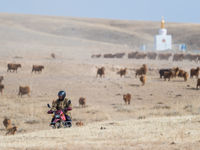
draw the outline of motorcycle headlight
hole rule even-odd
[[[55,118],[60,118],[60,115],[55,115]]]

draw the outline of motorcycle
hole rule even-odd
[[[72,126],[72,122],[70,118],[70,117],[65,115],[63,110],[60,110],[52,111],[51,110],[47,112],[49,114],[53,114],[53,121],[51,123],[52,128],[57,129],[62,127],[64,128],[68,128]],[[47,103],[48,108],[50,108],[52,107],[48,104]]]

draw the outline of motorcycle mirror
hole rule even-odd
[[[47,107],[50,108],[51,108],[50,104],[47,104]]]

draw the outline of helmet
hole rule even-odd
[[[58,94],[59,97],[62,96],[63,100],[66,96],[66,92],[64,91],[59,91]]]

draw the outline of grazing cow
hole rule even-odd
[[[169,60],[169,58],[173,55],[170,53],[159,53],[158,55],[158,59],[161,60]]]
[[[3,76],[0,76],[0,84],[4,78]]]
[[[153,52],[148,52],[147,54],[147,58],[153,60],[155,60],[157,56],[157,53]]]
[[[103,67],[99,68],[98,67],[96,77],[98,77],[98,74],[101,78],[102,76],[105,77],[105,68]]]
[[[86,98],[80,97],[79,100],[79,106],[85,107],[86,103]]]
[[[26,95],[26,93],[29,97],[30,95],[30,88],[31,87],[27,86],[22,87],[24,86],[19,86],[19,91],[18,95],[22,97],[22,95]]]
[[[113,54],[104,54],[104,58],[114,58],[116,56]]]
[[[127,68],[123,68],[125,69],[119,69],[121,70],[117,72],[118,75],[119,73],[121,77],[126,75],[127,70],[126,72]]]
[[[14,127],[7,129],[6,135],[14,135],[16,133],[17,129],[17,127],[15,125]]]
[[[93,58],[100,58],[101,56],[101,54],[94,54],[90,57]]]
[[[40,71],[41,73],[44,68],[44,66],[42,65],[33,65],[32,70],[32,72],[36,72],[34,73],[38,72],[39,73]]]
[[[187,72],[183,70],[179,70],[178,77],[183,77],[185,82],[186,80],[187,82],[188,76],[189,76]]]
[[[198,89],[200,86],[200,77],[199,79],[198,77],[197,82],[196,88]]]
[[[124,53],[118,53],[114,54],[115,58],[121,58],[126,54]]]
[[[11,120],[6,117],[5,118],[3,121],[3,124],[6,129],[7,133],[6,131],[6,135],[14,135],[16,133],[17,129],[17,127],[16,126],[12,126],[11,121]]]
[[[147,71],[147,67],[146,64],[143,64],[141,68],[136,70],[135,78],[136,77],[139,75],[146,75]]]
[[[199,73],[200,69],[198,66],[195,70],[193,67],[190,71],[190,78],[193,78],[193,76],[196,76],[197,79],[199,77]]]
[[[170,80],[173,76],[173,75],[172,71],[168,71],[170,72],[164,72],[164,78],[165,82],[167,78],[169,82]]]
[[[17,69],[20,68],[21,68],[21,64],[14,64],[10,63],[6,66],[8,67],[7,72],[10,71],[10,73],[12,69],[14,73],[15,70],[17,74]]]
[[[141,83],[142,81],[142,86],[144,86],[146,82],[146,76],[144,75],[143,74],[140,78]]]
[[[159,70],[160,78],[162,78],[163,77],[165,72],[170,72],[172,70],[170,69],[161,69]]]
[[[123,99],[126,105],[127,103],[129,106],[131,99],[131,94],[128,93],[123,95]]]
[[[1,96],[3,93],[4,85],[2,84],[0,84],[0,88]]]
[[[175,79],[178,75],[179,71],[179,67],[175,67],[177,68],[172,68],[171,72],[172,70],[172,77],[175,77]]]
[[[84,125],[83,122],[79,121],[77,121],[76,124],[76,126],[83,126]]]
[[[184,58],[184,54],[174,54],[173,59],[173,61],[182,61]]]

